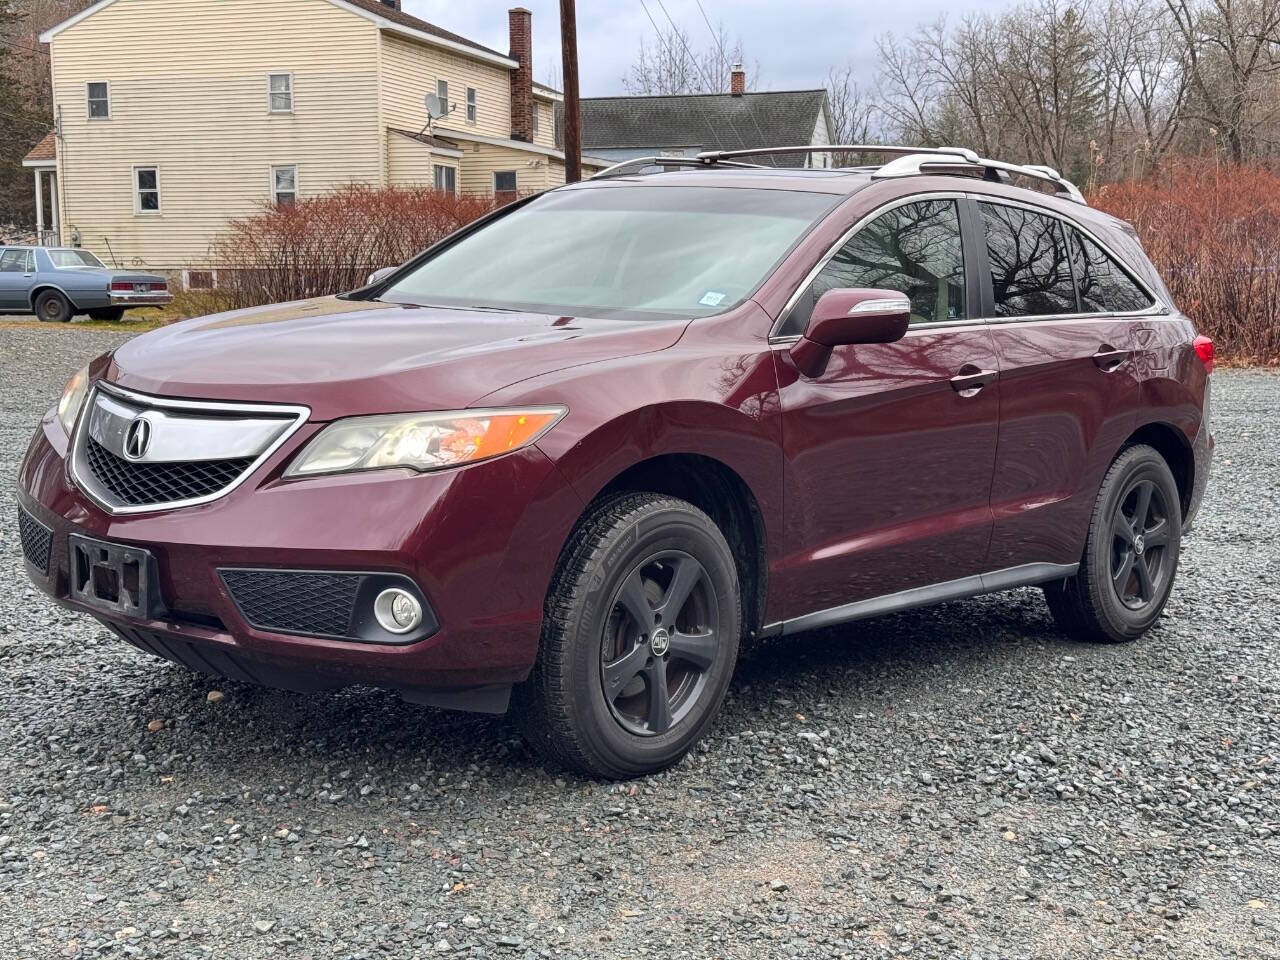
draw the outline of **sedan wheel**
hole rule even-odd
[[[530,679],[514,691],[513,708],[530,743],[551,760],[592,775],[620,779],[656,772],[678,761],[711,725],[724,697],[736,661],[741,625],[741,605],[735,560],[722,532],[706,514],[686,501],[652,493],[627,493],[604,499],[590,509],[564,549],[547,600],[540,651]]]
[[[60,293],[53,290],[45,290],[37,297],[34,306],[35,312],[40,322],[58,323],[71,321],[73,314],[71,303]]]

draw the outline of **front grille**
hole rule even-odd
[[[117,456],[91,437],[85,437],[84,447],[87,463],[96,480],[123,504],[131,506],[157,505],[214,495],[232,483],[253,463],[254,457],[201,461],[150,463],[133,462]]]
[[[235,602],[247,621],[255,628],[274,632],[312,634],[342,637],[349,635],[357,593],[365,577],[359,574],[319,572],[223,569],[221,575]]]
[[[19,535],[25,559],[42,573],[48,574],[52,541],[52,531],[29,514],[20,506],[18,512]]]

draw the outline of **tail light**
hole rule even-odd
[[[110,287],[111,291],[130,293],[144,291],[167,291],[167,281],[112,281]]]
[[[117,292],[133,292],[134,286],[133,282],[121,281],[113,281],[111,284],[111,290]]]
[[[1214,345],[1212,339],[1206,336],[1201,335],[1196,337],[1193,343],[1193,347],[1197,355],[1205,367],[1208,373],[1212,373],[1215,365],[1214,356]]]

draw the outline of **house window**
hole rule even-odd
[[[286,73],[270,74],[268,78],[268,89],[269,113],[289,113],[293,112],[292,87],[292,74]]]
[[[538,135],[540,128],[540,110],[539,105],[535,104],[532,111],[532,131],[535,137]]]
[[[135,213],[159,213],[161,209],[160,186],[159,181],[158,168],[154,166],[139,166],[133,168],[135,193]]]
[[[87,86],[87,114],[89,119],[110,119],[109,83],[105,82],[88,82]]]
[[[447,116],[449,112],[449,86],[447,81],[443,80],[437,80],[437,95],[441,101],[442,107],[443,115]]]
[[[272,166],[272,194],[274,203],[278,206],[293,206],[297,199],[297,172],[296,165]]]
[[[476,123],[477,119],[477,92],[475,88],[468,87],[466,90],[466,119],[468,123]]]
[[[438,164],[434,166],[434,186],[436,190],[447,192],[452,194],[456,192],[456,167]]]
[[[510,202],[516,198],[517,186],[517,176],[515,171],[495,171],[494,176],[494,182],[495,198],[500,202]]]

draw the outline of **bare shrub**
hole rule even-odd
[[[1184,160],[1170,164],[1157,179],[1110,184],[1099,189],[1090,198],[1091,204],[1133,224],[1180,308],[1192,318],[1200,330],[1213,338],[1219,356],[1236,363],[1280,363],[1280,174],[1255,166],[1222,165],[1210,160]]]
[[[427,247],[497,207],[492,197],[462,196],[426,188],[373,188],[354,184],[327,195],[299,200],[296,205],[268,207],[255,216],[234,220],[212,245],[211,255],[218,272],[217,294],[230,306],[236,308],[336,294],[362,286],[371,272],[383,267],[401,264]]]

